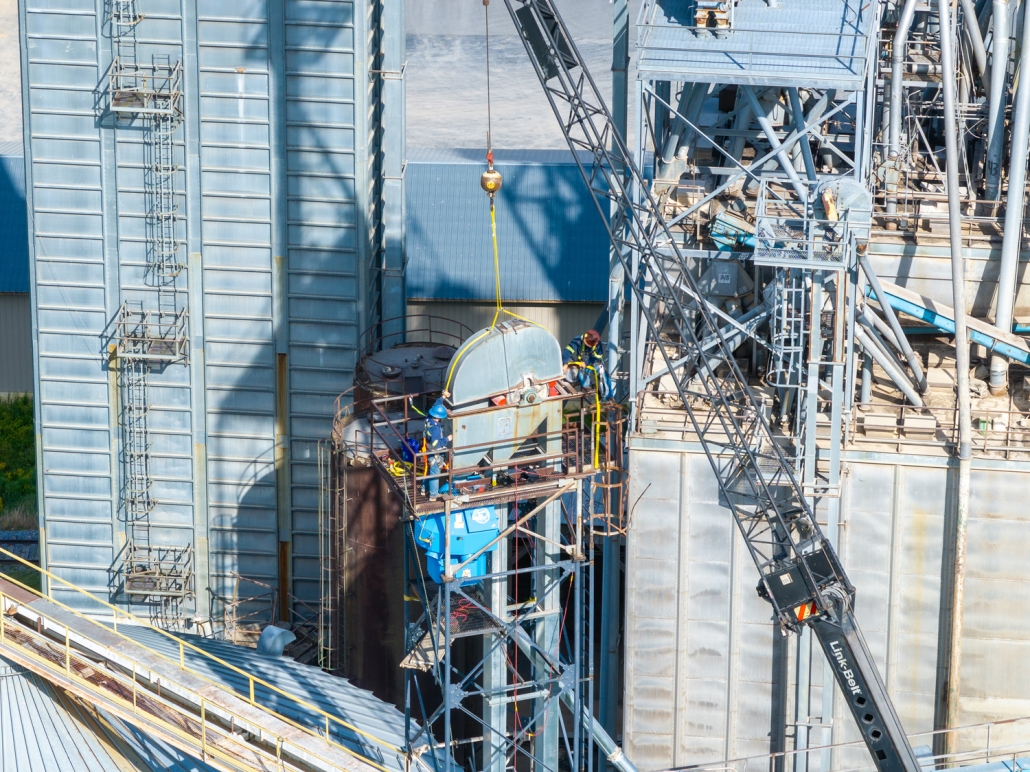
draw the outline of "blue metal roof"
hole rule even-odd
[[[173,772],[214,772],[212,767],[144,734],[114,717],[94,712],[77,699],[30,672],[0,657],[0,772],[121,772],[128,767],[138,768],[138,762],[153,770],[169,770]]]
[[[0,293],[28,293],[30,288],[27,225],[25,197],[25,177],[24,158],[20,155],[0,155]],[[16,149],[5,142],[0,151]]]
[[[265,655],[252,649],[194,635],[179,633],[179,637],[243,671],[249,673],[290,694],[298,695],[326,712],[335,715],[375,737],[399,748],[405,745],[404,715],[396,707],[377,698],[371,692],[358,688],[345,679],[328,674],[316,667],[298,663],[288,658]],[[346,728],[333,726],[334,738],[357,753],[395,772],[405,772],[404,759]],[[244,695],[248,694],[249,684],[245,676],[187,649],[185,655],[189,668]],[[260,703],[301,724],[319,728],[323,726],[321,717],[293,701],[272,693],[259,684],[254,691]],[[124,626],[120,631],[148,647],[172,658],[179,657],[178,648],[170,638],[146,627]]]
[[[604,302],[607,298],[609,241],[606,230],[570,152],[550,150],[495,150],[495,166],[505,179],[496,203],[502,297],[507,301]],[[488,197],[479,186],[480,174],[486,169],[485,150],[410,150],[406,174],[407,229],[407,296],[413,299],[450,300],[493,300],[495,296],[492,246]]]

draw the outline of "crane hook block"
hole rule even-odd
[[[482,174],[480,182],[481,186],[488,194],[492,199],[495,195],[501,189],[503,180],[501,173],[491,167]]]

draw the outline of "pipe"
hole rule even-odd
[[[879,348],[879,346],[873,339],[861,326],[855,326],[855,336],[865,350],[867,355],[871,355],[912,404],[919,407],[923,406],[923,402],[902,370],[897,368],[887,352]]]
[[[1025,203],[1026,168],[1030,135],[1030,24],[1025,17],[1022,26],[1019,77],[1011,126],[1009,180],[997,298],[996,328],[1007,332],[1012,329],[1015,292]],[[996,396],[1005,393],[1007,386],[1008,366],[1006,361],[999,357],[992,357],[990,364],[990,392]]]
[[[900,17],[892,46],[891,92],[890,97],[888,154],[889,158],[895,158],[901,154],[901,122],[903,91],[903,71],[906,54],[907,43],[917,4],[917,0],[906,0]]]
[[[978,9],[977,14],[978,27],[982,38],[986,40],[989,26],[993,11],[991,2],[988,0],[977,0],[976,5]]]
[[[901,347],[893,331],[885,321],[868,306],[864,306],[860,316],[863,319],[867,322],[867,327],[871,324],[883,341],[889,344],[895,352],[902,352]]]
[[[697,129],[704,107],[710,96],[710,86],[707,84],[703,84],[685,116],[688,122],[682,138],[676,152],[678,156],[681,148],[685,146],[689,147],[695,141],[697,134]]]
[[[762,108],[752,88],[742,84],[741,88],[750,105],[755,117],[776,154],[780,164],[799,196],[801,201],[807,202],[809,198],[809,189],[800,179],[784,147],[776,136],[775,131],[768,117]]]
[[[1001,169],[1004,146],[1005,106],[1007,99],[1006,87],[1009,38],[1009,12],[1007,0],[993,0],[992,66],[989,97],[988,101],[989,111],[987,127],[986,187],[985,196],[989,201],[1000,201],[1001,185]]]
[[[872,268],[867,253],[867,245],[859,244],[857,251],[860,265],[881,306],[883,313],[895,336],[911,370],[920,393],[924,394],[928,392],[929,388],[918,356],[913,350],[890,303],[884,300],[885,296],[878,278]]]
[[[952,591],[949,595],[950,646],[948,652],[946,728],[954,728],[958,725],[961,678],[961,660],[966,543],[966,524],[968,519],[971,455],[971,402],[969,388],[969,348],[966,327],[966,309],[965,276],[962,242],[961,204],[959,186],[959,142],[955,105],[956,84],[950,15],[950,0],[938,0],[938,7],[943,75],[944,128],[946,147],[946,188],[948,199],[955,332],[956,376],[959,430],[959,467],[956,503],[956,533],[954,566],[952,576]],[[1024,109],[1023,126],[1015,118],[1013,131],[1021,131],[1023,150],[1012,155],[1022,155],[1018,185],[1020,204],[1016,213],[1021,221],[1026,154],[1026,109],[1030,92],[1023,83],[1020,90]],[[957,750],[957,732],[948,732],[945,741],[949,754]],[[1008,319],[1001,319],[1001,296],[999,290],[999,326],[1007,332],[1011,327],[1011,297]],[[1024,24],[1023,60],[1030,58],[1028,51],[1030,24]],[[1017,220],[1015,234],[1016,258],[1022,224]],[[1011,200],[1006,219],[1007,228],[1012,227],[1008,219],[1011,209]]]
[[[805,118],[797,87],[789,87],[787,90],[791,108],[791,112],[795,131],[802,132],[805,124]],[[805,168],[809,181],[813,182],[817,181],[816,169],[811,149],[809,138],[805,138],[800,141],[801,152],[804,160]]]
[[[687,127],[684,117],[688,115],[691,106],[697,97],[697,93],[703,90],[707,93],[708,84],[694,84],[683,87],[671,129],[662,153],[662,161],[667,164],[674,160],[682,137]]]
[[[863,350],[862,359],[861,381],[860,402],[859,409],[867,410],[871,400],[871,390],[873,367],[873,360],[869,350]]]
[[[742,345],[746,338],[754,335],[759,326],[765,321],[771,311],[768,301],[764,301],[735,319],[736,324],[728,324],[720,329],[721,339],[727,346],[727,350],[731,351]],[[701,354],[705,354],[719,345],[720,337],[713,333],[702,340],[699,347]],[[669,366],[663,366],[646,378],[645,385],[669,374]],[[674,369],[690,362],[697,361],[694,354],[673,362]],[[707,367],[713,371],[723,360],[719,355],[707,361]]]
[[[723,183],[669,221],[667,225],[672,226],[685,219],[711,201],[722,195],[724,191],[739,192],[744,183],[752,179],[751,175],[757,174],[758,164],[763,164],[776,151],[772,151],[755,160],[749,168],[741,166],[726,178]],[[813,128],[822,119],[827,107],[835,97],[835,89],[829,89],[819,98],[806,117],[807,127],[805,132],[792,131],[784,140],[782,147],[787,150],[795,143],[812,135],[807,128]],[[738,138],[740,143],[739,150],[735,142],[733,150],[735,160],[739,162],[741,157],[745,138]],[[751,108],[745,105],[741,107],[738,116],[742,115],[745,108],[749,117]],[[842,107],[837,107],[831,114],[838,112]],[[745,129],[750,121],[750,116],[744,126]]]
[[[747,104],[742,104],[739,108],[737,115],[734,120],[733,128],[739,130],[748,130],[752,119],[751,107]],[[730,151],[731,158],[739,164],[742,159],[746,143],[746,136],[738,136],[733,138]],[[732,193],[738,196],[748,178],[743,173],[727,182]]]
[[[977,15],[972,0],[960,0],[963,12],[963,28],[973,53],[977,68],[982,79],[986,80],[988,73],[987,54],[977,21]]]
[[[745,339],[749,336],[753,336],[758,327],[768,318],[770,311],[768,305],[763,303],[750,311],[738,320],[745,327],[747,331],[726,327],[721,330],[722,335],[725,342],[727,351],[732,351],[744,343]],[[709,372],[713,372],[723,360],[720,355],[707,360],[706,367]],[[716,341],[713,336],[712,341],[707,343],[703,342],[701,348],[703,354],[715,347]]]
[[[906,371],[905,366],[878,331],[873,321],[865,312],[858,314],[857,320],[861,326],[865,328],[866,333],[882,354],[888,358],[893,367],[894,371],[901,375],[903,383],[911,388],[914,387]],[[897,385],[905,391],[900,381]]]

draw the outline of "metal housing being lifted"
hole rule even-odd
[[[493,397],[514,392],[524,393],[528,389],[559,379],[563,374],[560,345],[551,333],[542,327],[525,321],[513,320],[485,329],[474,335],[457,350],[448,370],[448,389],[451,393],[451,402],[457,412],[483,406]]]

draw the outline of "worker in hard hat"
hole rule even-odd
[[[563,360],[565,379],[585,390],[596,389],[601,399],[607,399],[611,393],[611,384],[604,367],[604,350],[599,333],[593,328],[571,340],[563,352]]]
[[[453,436],[445,432],[444,422],[448,417],[447,410],[443,402],[443,397],[439,397],[428,412],[424,421],[423,438],[427,461],[428,474],[432,476],[427,482],[429,499],[434,499],[439,496],[440,478],[436,476],[440,474],[443,468],[445,459],[445,453]]]

